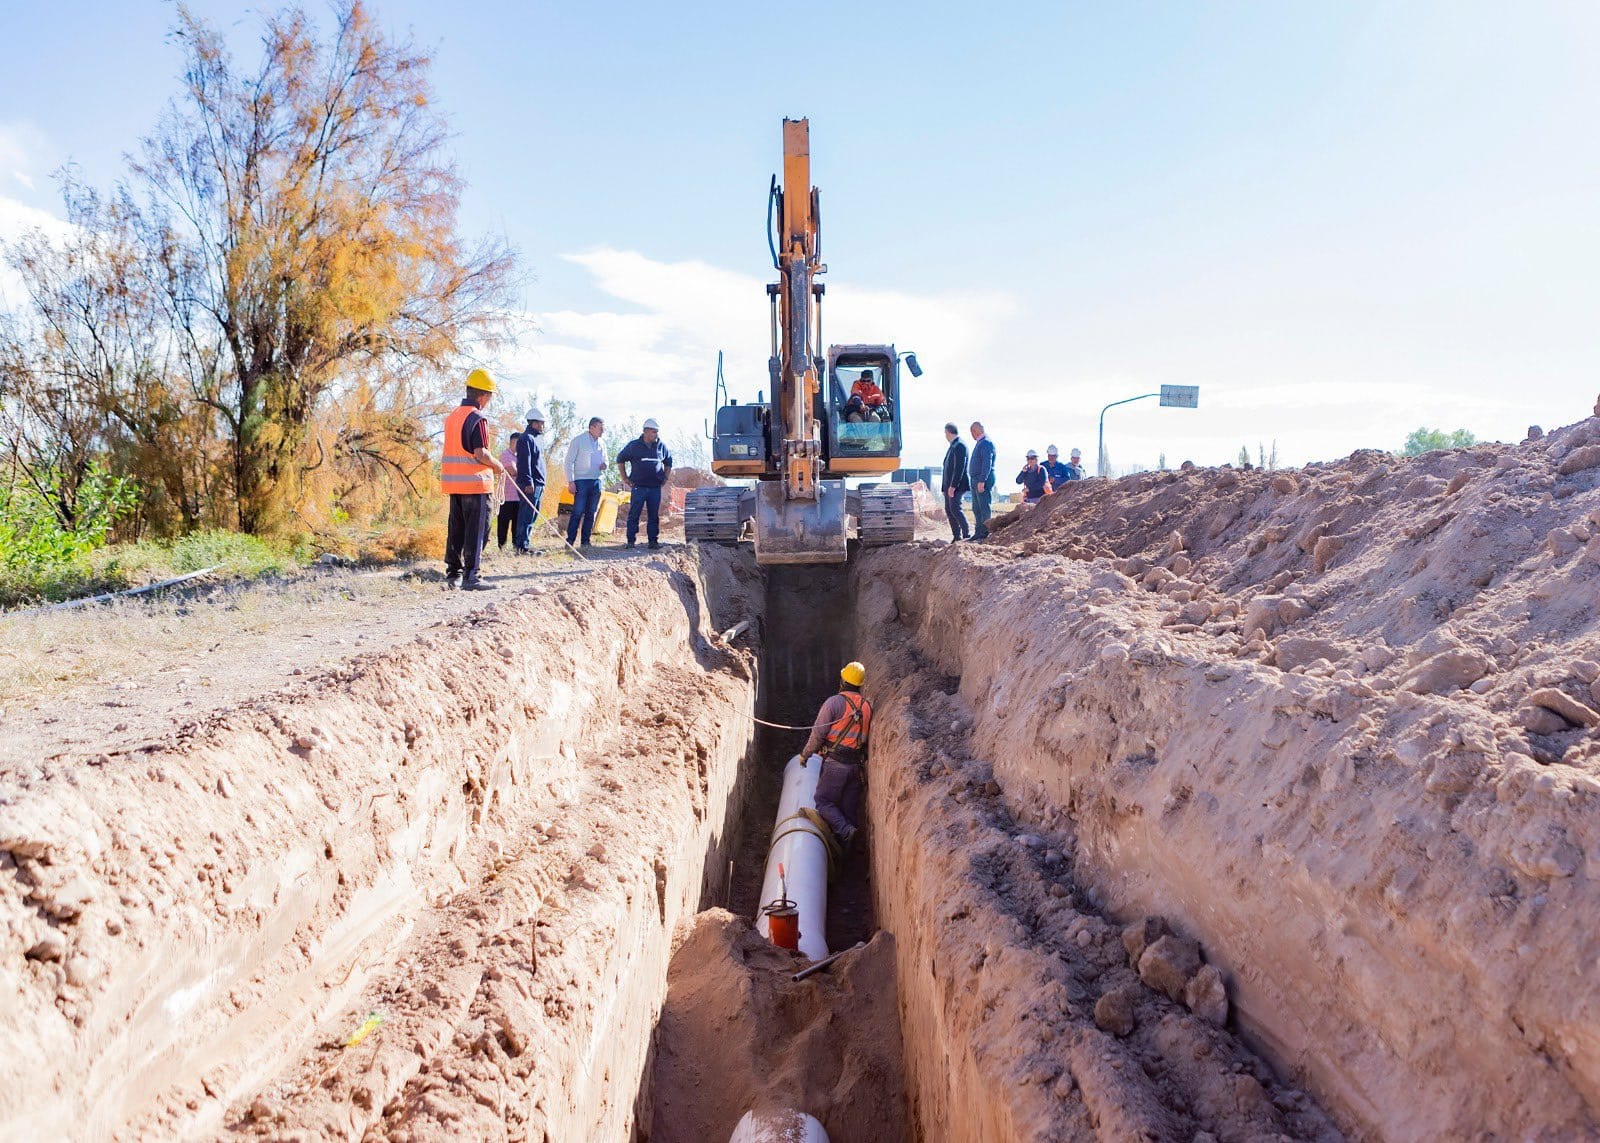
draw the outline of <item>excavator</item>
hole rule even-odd
[[[729,398],[719,368],[716,417],[712,439],[712,471],[719,476],[755,481],[753,487],[703,487],[689,493],[685,514],[686,539],[699,542],[737,543],[750,526],[758,564],[840,564],[848,559],[849,520],[861,545],[876,546],[912,540],[916,512],[911,488],[888,482],[847,490],[846,476],[886,476],[898,469],[902,442],[900,371],[902,360],[913,378],[923,373],[914,353],[899,353],[893,345],[852,344],[823,347],[821,321],[826,266],[821,260],[819,191],[810,183],[809,121],[783,120],[783,184],[774,174],[768,196],[768,240],[779,281],[768,285],[771,340],[769,372],[772,399],[743,404]]]

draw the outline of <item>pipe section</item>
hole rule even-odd
[[[828,1143],[828,1135],[818,1120],[808,1114],[790,1109],[775,1111],[747,1112],[739,1122],[730,1138],[730,1143]]]
[[[815,812],[815,795],[822,762],[816,754],[806,763],[796,754],[786,766],[777,817],[768,854],[761,898],[763,908],[785,896],[778,865],[785,867],[787,895],[799,908],[799,951],[815,962],[827,957],[826,926],[828,863],[827,844],[819,827],[801,813],[802,808]],[[764,911],[758,922],[759,931],[770,940],[773,932]]]

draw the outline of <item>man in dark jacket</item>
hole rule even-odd
[[[531,533],[546,484],[546,465],[543,453],[537,439],[544,432],[545,416],[540,408],[531,408],[526,415],[526,427],[517,443],[517,468],[516,483],[521,494],[514,537],[515,548],[518,553],[527,554],[530,550]]]
[[[626,531],[626,546],[631,549],[636,546],[641,512],[647,510],[647,536],[649,549],[658,549],[660,504],[662,489],[669,481],[673,462],[670,452],[659,436],[659,428],[655,419],[646,419],[641,436],[628,443],[617,455],[616,461],[624,486],[631,492]]]
[[[945,508],[952,531],[952,543],[970,538],[970,529],[962,507],[962,495],[971,488],[968,473],[968,451],[954,423],[947,423],[944,428],[948,446],[943,464],[942,483]]]
[[[982,423],[974,422],[969,429],[974,442],[970,455],[969,466],[975,528],[971,538],[975,540],[985,540],[989,534],[987,525],[991,515],[991,504],[994,488],[996,451],[993,442],[987,438]]]
[[[1024,504],[1036,504],[1041,498],[1052,490],[1048,474],[1038,462],[1037,450],[1029,449],[1026,454],[1025,466],[1018,475],[1016,483],[1024,486]]]

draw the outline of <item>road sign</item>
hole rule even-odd
[[[1198,408],[1198,386],[1170,385],[1163,384],[1160,388],[1160,405],[1165,407],[1192,408]]]

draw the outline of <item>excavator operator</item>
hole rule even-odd
[[[848,846],[858,831],[864,766],[872,713],[870,704],[860,692],[865,676],[864,666],[853,660],[841,669],[841,690],[823,703],[801,756],[808,761],[815,760],[822,766],[815,797],[817,811],[843,846]]]

